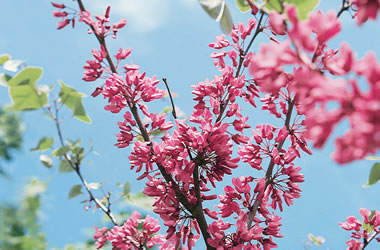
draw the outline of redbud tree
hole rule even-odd
[[[56,105],[49,105],[43,93],[37,93],[38,105],[29,109],[43,108],[55,121],[61,145],[54,155],[63,158],[61,164],[77,173],[89,195],[89,201],[104,212],[113,224],[110,228],[97,228],[94,237],[96,248],[102,248],[107,242],[115,249],[144,249],[148,248],[171,249],[191,249],[196,245],[203,249],[270,249],[278,247],[275,240],[281,236],[281,213],[285,205],[290,206],[301,196],[300,184],[305,178],[295,160],[306,154],[313,154],[308,145],[321,149],[331,136],[336,126],[344,120],[348,120],[349,128],[342,136],[335,138],[335,151],[332,156],[337,163],[346,164],[375,154],[380,145],[380,64],[372,52],[359,59],[346,41],[337,48],[332,48],[326,43],[342,31],[340,15],[351,15],[359,26],[376,19],[380,5],[379,0],[343,0],[340,10],[326,12],[312,10],[318,1],[269,0],[265,1],[237,1],[239,7],[252,17],[245,23],[228,24],[228,8],[224,0],[199,1],[209,15],[222,22],[224,33],[208,45],[215,51],[210,55],[219,74],[192,85],[194,105],[191,115],[185,118],[177,117],[175,102],[168,81],[147,75],[141,66],[132,63],[132,48],[121,48],[113,55],[108,48],[127,23],[127,19],[111,22],[111,7],[106,8],[103,14],[95,15],[86,10],[85,1],[78,0],[68,3],[52,3],[58,29],[83,23],[98,42],[98,47],[91,50],[93,56],[85,62],[83,80],[97,83],[91,96],[104,98],[107,102],[104,110],[121,115],[115,146],[121,149],[130,147],[132,151],[128,157],[131,169],[139,174],[138,180],[145,183],[144,194],[154,199],[153,211],[156,215],[143,217],[136,211],[121,224],[111,212],[109,198],[104,203],[93,194],[94,185],[86,182],[79,167],[83,158],[83,149],[75,142],[65,143],[60,132],[60,124],[57,118]],[[346,242],[348,249],[364,249],[367,245],[380,243],[380,212],[361,208],[361,219],[351,216],[338,225],[343,229],[351,232],[351,239]],[[81,112],[80,93],[61,82],[60,102],[85,121],[89,118]],[[276,125],[264,120],[253,127],[254,118],[244,113],[241,106],[257,109],[257,103],[277,121]],[[148,109],[167,95],[172,105],[171,112],[155,113]],[[233,175],[232,183],[224,183],[224,194],[216,194],[214,190],[226,175]],[[22,78],[16,76],[7,83],[17,93]],[[234,174],[235,169],[250,166],[244,177]],[[267,42],[260,44],[256,42],[259,35],[269,36]],[[372,184],[378,181],[376,169],[371,172]],[[51,143],[46,137],[37,147]],[[358,84],[362,80],[367,85]],[[16,105],[15,96],[11,96]]]

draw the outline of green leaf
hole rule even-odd
[[[87,185],[86,185],[88,189],[98,189],[101,185],[101,183],[94,182],[92,183],[87,183]]]
[[[62,103],[72,111],[74,117],[78,119],[87,123],[91,123],[91,119],[89,117],[86,113],[82,104],[82,97],[85,96],[83,93],[78,92],[70,86],[66,85],[61,81],[59,81],[61,85],[61,90],[59,94],[61,98]]]
[[[50,156],[43,154],[41,155],[40,156],[40,160],[43,164],[45,166],[48,168],[51,168],[52,166],[52,158]]]
[[[161,113],[161,114],[164,113],[168,113],[172,111],[172,108],[170,107],[166,107]]]
[[[70,146],[63,146],[53,151],[53,156],[62,156],[64,155],[71,150]]]
[[[129,203],[136,207],[141,208],[147,210],[152,210],[153,208],[154,199],[151,197],[147,196],[141,192],[140,192],[133,195],[129,195],[128,200],[130,201]]]
[[[250,10],[251,9],[247,1],[245,0],[236,0],[236,3],[241,12],[245,13],[246,12]]]
[[[229,9],[226,3],[225,5],[222,16],[220,20],[220,26],[222,30],[225,34],[229,34],[232,30],[233,26],[233,22],[231,14]]]
[[[4,73],[0,73],[0,85],[4,86],[5,87],[10,87],[8,86],[8,82],[12,77],[9,75]]]
[[[374,227],[373,225],[368,224],[364,222],[364,219],[363,222],[363,229],[369,234],[373,231]],[[376,211],[374,210],[372,211],[371,212],[371,213],[369,217],[369,220],[371,220],[375,214]]]
[[[308,236],[309,240],[313,242],[315,245],[320,246],[325,242],[325,239],[321,236],[314,236],[314,235],[310,233],[309,235],[308,233]]]
[[[365,158],[367,159],[365,160],[380,160],[380,157],[370,156],[369,156]]]
[[[82,190],[82,185],[76,185],[72,187],[69,193],[69,194],[68,198],[71,199],[81,194],[82,194],[81,188]]]
[[[273,10],[278,12],[282,12],[283,11],[281,7],[281,2],[289,4],[295,5],[297,10],[298,16],[301,20],[307,19],[309,13],[319,4],[319,0],[271,0],[263,6],[268,10]]]
[[[42,137],[39,141],[38,145],[34,148],[31,149],[31,151],[41,151],[45,150],[50,149],[54,141],[54,139],[50,137]]]
[[[372,167],[372,169],[371,169],[368,181],[368,183],[362,187],[367,187],[372,185],[380,181],[380,163],[375,163]]]
[[[130,190],[131,186],[130,182],[127,182],[124,184],[123,191],[124,196],[128,197],[130,193]]]
[[[199,0],[200,3],[202,7],[211,18],[216,20],[221,17],[222,13],[222,7],[225,2],[224,0]]]
[[[68,173],[74,171],[74,170],[71,166],[69,162],[65,159],[64,159],[62,160],[61,161],[59,167],[59,172],[62,173]]]
[[[150,134],[153,136],[157,136],[162,135],[166,132],[158,129],[154,131]]]
[[[36,87],[36,81],[40,78],[42,73],[42,69],[40,68],[27,67],[20,72],[15,76],[8,81],[10,99],[11,98],[14,105],[9,108],[18,111],[39,109],[47,104],[47,97],[46,93],[38,91]]]
[[[7,54],[4,54],[0,55],[0,65],[4,64],[5,62],[11,59],[11,56]]]
[[[218,22],[220,22],[220,24],[221,28],[224,33],[228,34],[231,32],[233,23],[231,14],[225,0],[199,0],[200,3],[202,7],[210,17],[214,19]]]
[[[3,64],[3,68],[8,71],[15,72],[17,72],[21,66],[22,65],[23,65],[25,61],[21,60],[8,60]]]

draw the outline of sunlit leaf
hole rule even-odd
[[[199,0],[200,3],[202,7],[210,17],[214,19],[218,22],[220,22],[220,24],[221,28],[224,33],[228,34],[231,32],[233,23],[231,14],[225,0]]]
[[[362,225],[363,225],[363,229],[369,234],[373,231],[374,227],[374,225],[371,225],[364,222],[364,219]],[[368,220],[371,220],[375,214],[376,212],[377,211],[373,210],[368,218],[370,219]]]
[[[62,156],[64,155],[71,150],[70,146],[63,146],[53,151],[53,156]]]
[[[59,172],[62,173],[68,173],[74,171],[74,170],[71,166],[69,162],[65,159],[62,159],[59,166]]]
[[[362,187],[367,187],[372,185],[380,181],[380,163],[375,163],[372,167],[372,169],[371,169],[368,181],[368,183]]]
[[[40,156],[40,160],[43,164],[45,166],[49,168],[53,167],[52,166],[52,158],[50,156],[43,154],[41,155]]]
[[[128,199],[129,203],[136,207],[141,208],[147,210],[152,210],[153,208],[154,199],[151,197],[147,196],[141,192],[133,195],[129,195]]]
[[[86,185],[88,189],[97,189],[102,185],[100,183],[94,182],[92,183],[87,183]]]
[[[35,196],[46,191],[47,187],[47,182],[43,181],[40,181],[36,178],[32,178],[29,184],[26,185],[24,189],[24,195],[27,197]]]
[[[231,14],[229,9],[227,5],[225,4],[222,16],[220,20],[220,25],[222,30],[225,34],[229,34],[232,30],[233,26],[233,22]]]
[[[0,65],[4,64],[5,62],[11,59],[11,56],[7,54],[4,54],[0,55]]]
[[[71,110],[74,117],[78,119],[87,123],[91,123],[91,120],[85,111],[82,103],[82,99],[85,95],[82,93],[78,92],[70,86],[66,85],[61,81],[59,81],[61,85],[61,90],[59,94],[61,98],[62,103]]]
[[[158,130],[160,129],[154,131],[150,134],[153,136],[157,136],[162,135],[166,132],[161,130]]]
[[[251,9],[247,1],[245,0],[236,0],[236,3],[241,12],[244,12],[242,13],[249,11]]]
[[[310,233],[309,235],[308,233],[308,236],[309,240],[313,242],[315,245],[320,246],[325,242],[325,239],[321,236],[314,236],[314,235]]]
[[[20,67],[25,61],[21,60],[7,60],[3,65],[3,67],[5,70],[13,72],[17,72],[18,71]]]
[[[12,77],[9,75],[4,73],[0,73],[0,85],[6,87],[10,87],[8,86],[8,82]]]
[[[82,185],[76,185],[72,187],[69,193],[68,198],[71,199],[81,194],[82,194],[81,188],[82,190]]]
[[[41,151],[45,150],[50,149],[54,141],[54,139],[50,137],[42,137],[39,141],[38,145],[34,148],[31,149],[31,151]]]
[[[128,197],[130,193],[130,190],[131,186],[130,182],[127,182],[124,184],[123,191],[124,196]]]
[[[370,156],[369,156],[365,158],[367,159],[365,160],[380,160],[380,157]]]
[[[9,95],[14,105],[9,108],[18,111],[27,110],[31,110],[38,109],[44,106],[47,102],[47,97],[46,93],[42,92],[41,93],[37,90],[36,85],[37,80],[41,77],[42,69],[40,68],[27,67],[20,72],[15,76],[8,81],[9,91]]]
[[[264,8],[268,10],[274,10],[278,12],[284,11],[281,8],[281,2],[289,4],[295,5],[297,9],[298,17],[301,19],[307,19],[308,15],[314,8],[318,6],[319,2],[319,0],[269,0],[264,6]],[[257,0],[254,1],[257,2]]]

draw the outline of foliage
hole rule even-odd
[[[14,250],[31,249],[47,249],[47,244],[45,234],[41,232],[40,224],[38,218],[40,214],[41,200],[41,194],[45,192],[47,187],[47,183],[39,181],[35,178],[30,180],[29,184],[25,186],[24,195],[19,206],[3,204],[0,205],[0,249]]]

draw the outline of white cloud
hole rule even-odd
[[[93,0],[88,2],[90,9],[98,13],[104,13],[105,9],[107,5],[111,5],[111,15],[116,15],[120,18],[127,18],[127,25],[135,31],[140,32],[148,32],[154,30],[165,22],[169,14],[170,2],[174,0],[115,0],[111,1],[99,0]],[[188,2],[192,0],[182,0]],[[114,20],[112,21],[116,22],[119,20]]]
[[[95,12],[92,14],[103,14],[107,6],[111,4],[111,15],[115,15],[119,18],[127,18],[127,25],[136,32],[149,32],[157,28],[161,25],[165,23],[169,16],[175,10],[177,2],[187,9],[193,10],[199,6],[199,0],[129,0],[94,0],[88,1],[89,9],[90,10]],[[119,20],[111,20],[116,22]]]

